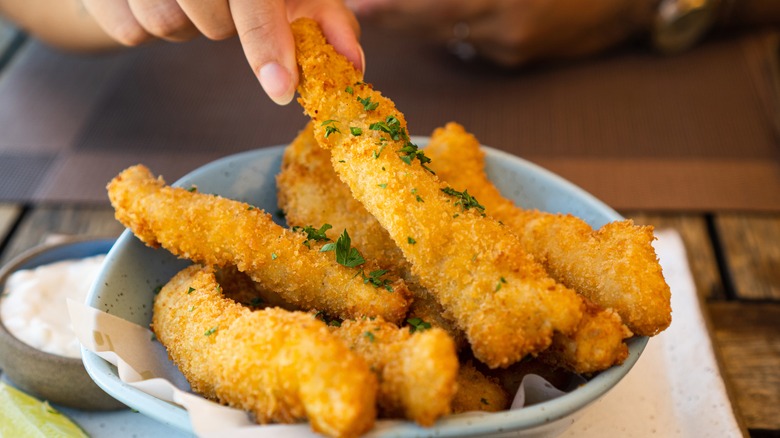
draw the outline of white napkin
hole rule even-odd
[[[703,319],[697,294],[689,267],[683,242],[675,230],[662,230],[655,233],[658,238],[654,245],[662,266],[664,275],[671,288],[672,296],[673,322],[669,328],[658,336],[651,338],[639,361],[624,379],[565,432],[564,437],[601,437],[610,436],[633,437],[742,437],[715,359],[710,338]]]

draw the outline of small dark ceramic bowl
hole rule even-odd
[[[123,404],[100,389],[88,375],[81,359],[56,355],[39,350],[19,340],[10,333],[0,317],[0,369],[15,386],[30,394],[55,404],[85,410],[110,410],[124,408]],[[69,259],[78,259],[107,253],[114,243],[115,239],[81,239],[75,238],[60,243],[40,245],[29,250],[16,257],[0,269],[0,291],[4,290],[8,277],[17,270],[34,268],[43,265]]]

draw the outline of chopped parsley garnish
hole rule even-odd
[[[204,334],[204,336],[209,336],[215,333],[218,329],[218,327],[216,326],[207,330]]]
[[[159,294],[161,290],[164,286],[165,285],[158,285],[158,286],[154,288],[153,292],[155,295]]]
[[[358,127],[350,127],[350,131],[353,136],[358,136],[362,135],[362,129]]]
[[[414,187],[411,191],[412,194],[414,194],[417,202],[424,202],[423,198],[417,194],[417,189],[415,188]]]
[[[378,150],[374,150],[373,153],[373,157],[376,159],[378,159],[386,146],[386,144],[381,144]],[[384,170],[384,167],[381,169]]]
[[[358,96],[356,100],[362,104],[365,111],[370,111],[374,110],[378,107],[379,103],[377,102],[372,102],[370,96],[363,98],[362,98]]]
[[[325,232],[333,227],[328,223],[322,225],[319,229],[316,229],[311,225],[303,227],[295,226],[291,229],[296,232],[302,231],[307,237],[303,244],[310,248],[310,241],[330,241]]]
[[[400,126],[400,120],[396,117],[391,115],[386,117],[385,121],[374,122],[368,128],[372,130],[385,132],[395,141],[404,140],[408,140],[405,130]]]
[[[384,189],[385,188],[387,187],[387,183],[381,183],[383,184],[378,184],[377,186]]]
[[[495,290],[496,292],[500,290],[502,286],[502,284],[506,284],[507,282],[505,278],[504,277],[500,277],[500,279],[497,284]]]
[[[351,86],[347,86],[345,89],[345,92],[350,93],[348,94],[353,95],[354,91],[352,87]]]
[[[188,294],[190,294],[196,290],[195,288],[191,287],[189,287],[187,293]]]
[[[248,206],[247,210],[250,211],[254,210],[256,208],[253,206]]]
[[[260,297],[256,297],[252,298],[249,304],[253,307],[258,307],[264,303],[264,300]]]
[[[193,312],[195,310],[195,306],[193,304],[188,310],[190,311],[188,312]]]
[[[368,338],[371,343],[375,342],[375,337],[373,333],[369,331],[364,332],[364,336]]]
[[[192,193],[197,192],[197,186],[192,186],[186,190],[188,190],[188,191]]]
[[[421,332],[431,328],[431,324],[425,321],[420,318],[414,317],[415,318],[410,318],[406,321],[410,327],[410,333],[417,331]]]
[[[430,158],[426,156],[422,150],[419,150],[418,146],[408,141],[399,151],[399,156],[407,165],[411,165],[416,158],[420,163],[423,168],[432,174],[436,174],[433,170],[426,166],[426,164],[431,162]]]
[[[321,126],[325,126],[326,128],[325,138],[328,138],[331,134],[336,133],[340,133],[340,131],[334,124],[338,122],[334,119],[330,119],[323,122],[322,122]]]
[[[489,403],[485,398],[481,398],[480,401],[481,403],[485,405],[489,405]]]
[[[337,263],[347,267],[354,267],[364,264],[365,260],[358,250],[358,249],[351,246],[351,239],[346,229],[345,229],[335,243],[329,243],[324,245],[320,250],[320,252],[335,251],[336,259]]]
[[[271,253],[271,256],[272,260],[276,260],[278,257],[279,256],[275,253]]]
[[[413,245],[416,244],[416,240],[415,239],[411,237],[407,237],[407,241],[408,243]]]
[[[382,287],[391,292],[393,292],[393,289],[390,285],[391,281],[388,279],[382,279],[381,277],[388,272],[387,270],[377,269],[379,270],[372,271],[366,276],[362,271],[361,274],[365,283],[369,283],[377,288]]]
[[[456,198],[455,205],[460,205],[463,211],[473,208],[477,210],[485,217],[484,209],[486,208],[482,205],[479,202],[465,190],[462,192],[455,190],[450,187],[442,188],[441,191]]]
[[[314,316],[315,319],[318,319],[324,322],[328,325],[331,326],[340,327],[342,323],[342,321],[338,318],[329,318],[327,314],[323,311],[318,311]]]

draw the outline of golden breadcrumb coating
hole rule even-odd
[[[340,327],[331,327],[332,332],[353,351],[364,359],[378,376],[379,386],[377,401],[380,416],[391,418],[405,418],[413,420],[424,426],[430,426],[440,417],[450,413],[451,403],[457,387],[458,361],[453,341],[442,329],[434,328],[411,334],[409,329],[378,319],[343,320]]]
[[[452,402],[452,410],[454,414],[475,411],[496,412],[508,409],[511,403],[511,399],[508,394],[501,386],[496,378],[488,377],[474,367],[470,360],[461,364],[457,378],[458,389]]]
[[[477,358],[492,367],[508,366],[529,354],[536,354],[549,346],[554,332],[571,333],[582,318],[583,303],[579,296],[548,277],[542,266],[525,253],[518,239],[500,223],[483,215],[464,193],[455,194],[424,167],[424,158],[408,140],[404,117],[392,102],[363,82],[360,73],[328,44],[314,20],[300,19],[292,23],[300,70],[299,101],[313,121],[315,136],[322,146],[331,150],[333,167],[352,193],[389,233],[413,267],[413,272],[465,332]]]
[[[374,426],[377,380],[363,359],[353,353],[329,332],[328,327],[305,312],[291,312],[276,308],[252,311],[224,297],[212,269],[194,265],[183,270],[168,282],[155,298],[152,327],[157,338],[167,349],[170,357],[189,381],[194,391],[231,406],[253,412],[259,423],[278,422],[290,423],[308,419],[314,431],[336,437],[357,437]]]
[[[610,223],[595,231],[582,220],[571,215],[546,213],[536,210],[523,210],[501,195],[497,188],[488,180],[484,170],[484,152],[480,149],[478,140],[457,123],[449,123],[446,127],[435,130],[425,151],[438,175],[459,190],[467,189],[485,206],[488,213],[514,230],[529,253],[542,262],[549,273],[556,279],[604,308],[614,309],[634,335],[652,336],[665,329],[671,322],[670,289],[664,279],[652,242],[654,238],[652,226],[635,226],[631,220]]]
[[[356,268],[348,268],[337,263],[332,252],[320,252],[304,245],[305,236],[285,229],[274,223],[268,214],[247,204],[217,196],[166,186],[162,179],[155,178],[146,167],[139,165],[127,169],[114,178],[107,187],[117,218],[147,245],[154,247],[161,246],[175,255],[208,265],[218,266],[233,265],[266,288],[278,293],[291,303],[305,309],[316,308],[344,318],[355,318],[363,316],[380,316],[392,322],[402,322],[408,308],[408,290],[402,279],[394,278],[391,283],[392,291],[364,282]]]

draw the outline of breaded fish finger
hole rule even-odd
[[[284,211],[288,225],[292,227],[303,227],[314,224],[329,224],[333,227],[325,232],[334,241],[340,231],[347,228],[352,238],[352,244],[366,257],[377,261],[380,267],[397,273],[404,279],[413,298],[408,317],[417,318],[444,329],[455,340],[459,350],[465,343],[465,335],[454,323],[443,315],[443,309],[436,299],[421,286],[410,272],[411,267],[396,244],[392,240],[387,232],[362,204],[353,198],[348,186],[340,180],[331,163],[330,152],[320,147],[314,137],[312,125],[308,124],[284,151],[281,172],[277,175],[278,205]]]
[[[377,400],[380,416],[392,418],[405,418],[413,420],[424,426],[430,426],[440,417],[450,413],[452,400],[457,388],[458,360],[452,339],[442,329],[434,328],[420,332],[410,333],[410,329],[402,328],[378,318],[374,320],[364,319],[343,321],[340,327],[331,327],[332,332],[356,353],[365,359],[369,366],[378,375],[379,385]]]
[[[333,253],[323,253],[303,245],[304,236],[276,225],[267,213],[243,203],[217,196],[197,193],[181,188],[167,187],[161,179],[155,178],[147,168],[139,165],[125,170],[112,180],[108,186],[108,192],[118,220],[133,231],[143,242],[152,247],[161,246],[178,256],[208,265],[224,266],[231,264],[265,287],[277,292],[297,307],[321,309],[344,318],[356,318],[364,316],[380,316],[392,322],[402,322],[408,308],[408,290],[402,280],[395,278],[389,282],[390,290],[367,283],[359,276],[359,268],[348,268],[336,262]]]
[[[456,192],[440,182],[426,167],[425,155],[409,142],[404,118],[392,102],[363,82],[359,72],[327,43],[313,20],[300,19],[292,23],[301,77],[298,89],[302,106],[314,122],[315,136],[322,146],[331,149],[333,167],[352,193],[389,233],[413,267],[413,272],[465,332],[477,358],[492,367],[507,366],[530,354],[536,354],[549,346],[554,332],[572,333],[581,319],[583,303],[578,295],[549,278],[543,268],[524,252],[518,239],[497,221],[484,216],[478,203],[466,193]]]
[[[484,172],[484,152],[480,149],[478,140],[456,123],[449,123],[446,127],[435,129],[426,151],[437,174],[458,190],[468,189],[485,207],[488,213],[516,231],[525,249],[542,263],[553,277],[605,308],[614,309],[631,331],[638,335],[652,336],[665,329],[671,323],[670,289],[664,278],[652,244],[654,239],[652,226],[635,226],[631,220],[612,222],[595,231],[582,220],[571,215],[546,213],[536,210],[524,210],[514,205],[512,201],[503,197]]]
[[[377,261],[381,269],[408,270],[408,264],[401,251],[390,238],[386,231],[365,209],[362,204],[353,198],[348,187],[339,180],[330,162],[330,152],[320,147],[315,140],[311,121],[296,137],[284,151],[281,169],[277,177],[278,206],[284,212],[288,225],[302,227],[327,223],[333,227],[325,232],[330,239],[335,241],[341,231],[347,228],[352,239],[352,243],[367,258]]]
[[[375,412],[376,379],[364,361],[345,347],[343,343],[334,337],[323,323],[302,312],[291,312],[276,308],[253,311],[223,297],[212,269],[194,265],[183,270],[165,285],[155,299],[152,326],[157,339],[167,348],[169,355],[197,392],[231,406],[253,412],[259,423],[276,422],[288,423],[308,419],[315,431],[338,437],[356,437],[373,427]]]

